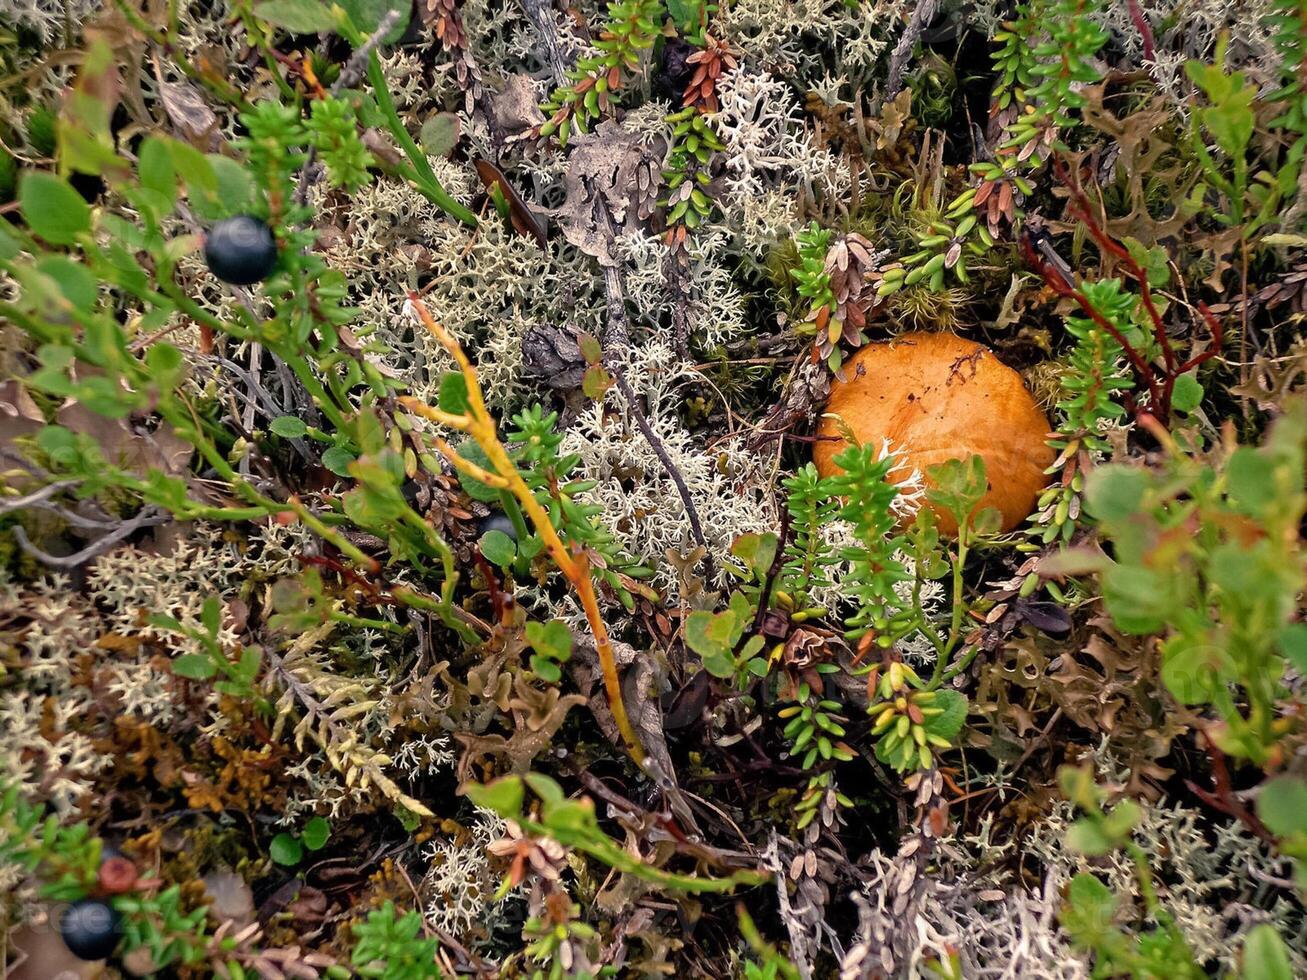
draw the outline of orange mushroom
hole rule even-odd
[[[951,334],[918,332],[867,345],[843,366],[847,381],[834,383],[819,430],[813,458],[822,476],[840,472],[832,460],[847,447],[837,420],[842,419],[861,443],[881,444],[885,439],[906,461],[891,477],[905,478],[916,468],[924,477],[928,468],[951,458],[964,459],[979,453],[985,460],[989,489],[979,505],[996,507],[1002,514],[1002,530],[1011,531],[1029,515],[1046,480],[1044,472],[1055,456],[1046,442],[1051,427],[1017,372],[1001,363],[987,347]],[[956,534],[956,523],[949,514],[937,512],[941,532]]]

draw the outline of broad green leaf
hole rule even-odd
[[[78,235],[91,231],[91,209],[67,181],[50,173],[30,171],[23,174],[19,184],[18,196],[20,211],[29,228],[49,244],[64,245],[74,244]]]

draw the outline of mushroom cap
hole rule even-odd
[[[833,383],[814,449],[814,461],[823,477],[841,472],[832,459],[847,448],[836,416],[846,422],[860,443],[889,444],[907,463],[892,476],[907,477],[915,467],[925,479],[927,468],[951,458],[965,459],[979,453],[985,460],[989,489],[979,505],[996,507],[1002,514],[1002,530],[1011,531],[1029,515],[1046,480],[1045,469],[1053,463],[1054,451],[1046,443],[1051,427],[1016,371],[1001,363],[987,347],[951,334],[916,332],[867,345],[845,364],[846,381]],[[950,515],[936,511],[941,532],[955,535],[956,523]]]

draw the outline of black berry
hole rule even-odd
[[[495,530],[502,532],[515,542],[518,540],[518,534],[510,518],[502,512],[496,511],[481,519],[478,525],[478,537],[482,537],[490,531]]]
[[[250,215],[240,215],[217,222],[208,232],[205,242],[205,256],[209,269],[219,278],[234,285],[249,285],[263,280],[270,275],[276,263],[278,253],[275,238],[266,223]]]
[[[117,946],[120,936],[120,916],[110,905],[99,899],[85,899],[69,905],[61,917],[59,925],[60,934],[69,951],[82,960],[95,961],[107,958]]]

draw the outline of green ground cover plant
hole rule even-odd
[[[8,0],[0,8],[0,965],[5,977],[438,978],[1200,978],[1283,980],[1307,974],[1307,563],[1307,344],[1307,7],[1302,0],[898,3],[890,0],[203,0]],[[914,443],[829,411],[830,395],[861,385],[901,415],[938,413],[943,432],[983,364],[1000,364],[1048,424],[1014,436],[994,403],[956,435]],[[910,349],[923,331],[973,340],[931,397],[866,371],[868,344]],[[1001,488],[1031,458],[1044,481],[1015,521]],[[828,466],[813,454],[832,430],[843,440]]]

